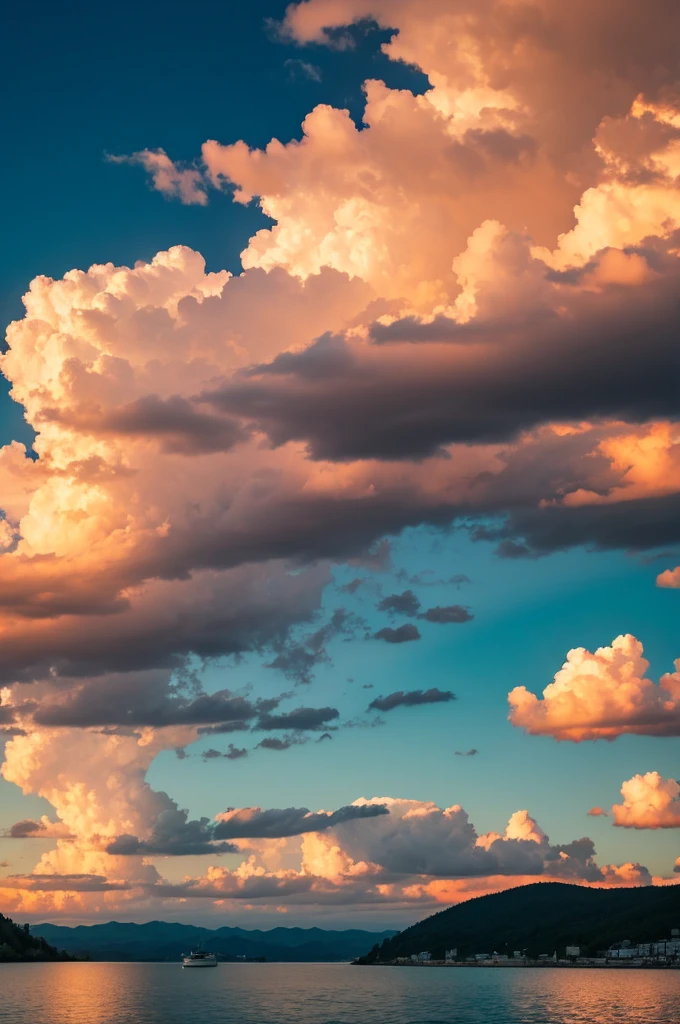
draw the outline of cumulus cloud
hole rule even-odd
[[[628,886],[633,887],[653,884],[654,880],[648,868],[636,862],[627,862],[620,865],[604,865],[601,870],[604,886]]]
[[[490,833],[479,836],[467,814],[458,804],[442,810],[433,803],[385,798],[358,802],[358,804],[385,804],[390,814],[362,824],[347,823],[337,835],[315,837],[309,848],[314,851],[318,866],[322,849],[331,853],[336,842],[350,862],[380,865],[385,883],[398,876],[423,875],[434,877],[462,877],[500,874],[519,875],[540,875],[596,881],[602,881],[602,873],[593,860],[594,848],[591,840],[583,839],[570,844],[553,846],[527,810],[512,815],[504,834]]]
[[[374,633],[373,635],[375,639],[379,639],[391,644],[398,644],[406,642],[421,640],[421,635],[417,627],[411,623],[407,623],[395,628],[389,627],[384,627]]]
[[[443,691],[434,687],[428,690],[396,691],[386,696],[381,696],[373,700],[369,706],[369,710],[388,711],[401,706],[411,707],[426,704],[449,702],[456,699],[456,695],[451,691]]]
[[[592,841],[586,837],[564,844],[553,844],[526,809],[513,814],[503,833],[478,834],[465,811],[457,804],[443,810],[432,803],[388,798],[355,801],[354,808],[383,808],[382,813],[360,820],[347,818],[321,831],[306,832],[299,838],[233,839],[245,850],[255,850],[237,870],[211,867],[204,876],[175,885],[160,883],[152,887],[159,896],[185,898],[198,897],[272,899],[277,893],[286,895],[288,905],[395,905],[448,903],[542,878],[567,880],[597,886],[651,884],[648,869],[635,864],[597,866]],[[234,821],[246,818],[261,822],[259,809],[233,812]],[[279,826],[291,817],[297,823],[298,812],[276,812]],[[299,859],[299,868],[286,867],[294,853]]]
[[[594,806],[587,811],[588,816],[595,817],[608,816],[608,812],[604,810],[598,806]]]
[[[628,828],[641,829],[680,828],[680,785],[675,779],[665,779],[657,772],[648,772],[644,774],[638,774],[623,783],[621,787],[623,802],[612,807],[614,825]]]
[[[583,741],[600,739],[613,740],[625,733],[658,736],[680,735],[680,662],[676,663],[676,672],[663,675],[658,685],[645,677],[650,664],[643,658],[643,646],[634,636],[618,636],[609,647],[598,648],[593,654],[582,648],[571,650],[563,667],[543,692],[541,700],[522,686],[515,687],[508,696],[511,723],[533,735],[549,735],[559,740]]]

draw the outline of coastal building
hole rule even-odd
[[[580,957],[580,946],[573,945],[566,947],[565,954],[567,958],[573,957],[577,958]]]
[[[452,961],[456,959],[458,954],[457,948],[453,948],[445,951],[445,961]]]
[[[617,960],[648,959],[669,959],[676,960],[680,958],[680,934],[676,937],[672,935],[679,930],[674,928],[670,939],[634,944],[628,940],[624,940],[611,946],[604,954],[608,959]]]

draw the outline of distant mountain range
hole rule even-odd
[[[580,945],[582,955],[591,956],[617,942],[628,939],[634,942],[654,941],[670,938],[672,928],[680,928],[680,886],[597,889],[561,883],[536,883],[473,899],[437,913],[376,946],[360,961],[368,964],[429,951],[434,959],[443,959],[446,949],[457,948],[459,958],[478,953],[508,953],[511,957],[514,950],[526,950],[529,957],[556,952],[563,957],[567,945]]]
[[[177,923],[155,921],[144,924],[112,922],[89,926],[66,927],[48,923],[31,927],[31,935],[41,937],[53,945],[77,956],[88,956],[95,961],[177,961],[182,954],[202,944],[204,949],[220,953],[225,960],[264,958],[269,961],[300,962],[322,962],[350,960],[365,953],[376,943],[381,943],[396,934],[394,930],[375,932],[354,929],[337,931],[314,928],[307,929],[278,927],[267,931],[225,927],[216,930]]]

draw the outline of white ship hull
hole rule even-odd
[[[183,968],[197,968],[216,967],[218,964],[217,957],[213,955],[207,955],[199,957],[183,957]]]

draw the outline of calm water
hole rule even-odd
[[[108,964],[0,965],[0,1024],[619,1024],[677,1024],[680,1019],[680,972],[659,972],[522,969],[354,968],[348,965],[234,964],[203,971],[183,971],[179,966],[164,964]]]

